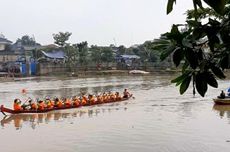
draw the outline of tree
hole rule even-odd
[[[186,91],[189,86],[191,80],[193,83],[193,91],[194,95],[196,91],[202,96],[204,96],[208,89],[208,85],[214,87],[218,87],[218,82],[217,84],[216,78],[224,79],[225,77],[223,70],[229,67],[230,41],[230,27],[230,15],[229,0],[220,0],[216,1],[212,0],[193,0],[194,9],[192,15],[188,13],[189,17],[185,24],[177,24],[173,25],[171,31],[166,33],[162,35],[160,39],[155,40],[153,43],[154,49],[162,50],[161,57],[162,60],[172,54],[173,56],[173,61],[176,66],[182,65],[182,74],[171,82],[175,83],[180,86],[180,93],[182,94]],[[173,9],[173,5],[175,4],[176,0],[168,0],[167,11],[168,15]],[[208,10],[212,9],[212,11],[219,15],[207,15],[208,13],[203,7],[204,2],[210,6]],[[200,8],[206,16],[202,16],[198,13]],[[203,24],[202,19],[208,17],[208,22]],[[210,16],[214,16],[214,19],[210,17]]]
[[[22,36],[22,37],[17,39],[16,43],[19,44],[17,43],[21,43],[21,45],[26,46],[35,46],[37,44],[38,45],[40,44],[36,43],[35,39],[27,35],[26,35]]]
[[[103,62],[107,63],[107,67],[109,63],[114,61],[114,56],[111,48],[105,48],[101,50],[102,54],[101,53],[101,58]]]
[[[60,32],[57,34],[53,34],[54,43],[60,46],[61,47],[63,47],[68,44],[65,42],[68,41],[70,36],[72,35],[72,33],[66,32]]]
[[[79,61],[81,65],[87,65],[88,61],[87,59],[88,51],[88,44],[86,40],[85,42],[82,42],[75,45],[77,46],[79,53]]]
[[[65,49],[66,57],[66,62],[70,69],[76,65],[77,63],[78,58],[77,60],[78,57],[78,50],[76,46],[77,45],[66,45],[64,49]]]
[[[90,48],[91,54],[91,60],[97,64],[101,63],[102,61],[102,49],[100,47],[96,46],[91,46],[91,50]]]

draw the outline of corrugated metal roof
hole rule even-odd
[[[11,44],[12,42],[4,38],[1,38],[0,36],[0,44]]]
[[[42,52],[46,57],[54,59],[64,59],[65,57],[65,53],[63,51],[59,50],[59,51],[48,52],[42,51]]]

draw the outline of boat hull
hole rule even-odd
[[[216,98],[217,99],[213,99],[214,103],[220,105],[230,105],[230,98],[226,98],[222,99]]]
[[[56,110],[60,110],[71,109],[82,107],[84,106],[79,106],[75,107],[77,106],[65,107],[60,107],[62,108],[55,107],[51,109],[37,110],[25,110],[17,111],[7,108],[2,105],[1,104],[0,110],[3,114],[6,113],[15,114],[30,113],[44,113]],[[124,101],[130,99],[128,98],[124,98],[122,99],[117,101],[105,102],[107,103],[111,103]],[[96,105],[103,104],[105,103],[97,103],[99,104],[87,105],[83,105],[86,106],[91,106]]]

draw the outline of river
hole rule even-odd
[[[18,152],[22,151],[45,152],[74,152],[78,151],[91,152],[141,152],[150,152],[154,151],[159,152],[228,152],[230,148],[230,114],[230,106],[214,106],[212,99],[219,94],[220,90],[225,90],[229,85],[229,80],[225,80],[219,81],[219,86],[218,90],[210,87],[204,99],[197,94],[194,98],[190,87],[184,95],[180,95],[177,87],[169,81],[176,76],[160,75],[152,75],[150,76],[113,76],[89,78],[68,78],[48,77],[17,79],[13,82],[0,82],[0,104],[3,104],[7,107],[12,107],[12,102],[15,96],[24,100],[30,97],[35,98],[39,98],[47,96],[69,97],[83,92],[98,93],[106,91],[118,91],[122,92],[124,88],[128,88],[134,95],[135,99],[117,103],[112,103],[75,109],[50,112],[46,114],[29,114],[9,116],[5,117],[1,114],[0,141],[0,151],[5,152]],[[21,89],[27,89],[26,95],[21,93]]]

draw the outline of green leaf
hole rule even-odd
[[[185,62],[182,67],[182,72],[183,74],[189,65],[188,61],[186,59]]]
[[[198,62],[196,53],[191,49],[187,48],[189,49],[186,49],[185,54],[185,56],[188,61],[190,65],[193,69],[196,69],[197,65],[198,67]]]
[[[203,74],[204,73],[198,73],[196,76],[196,82],[195,80],[196,88],[199,94],[203,97],[204,97],[204,96],[207,91],[207,82],[206,82],[204,77]]]
[[[176,0],[168,0],[167,9],[167,14],[168,14],[173,10],[173,6],[175,2],[176,4]]]
[[[161,53],[160,59],[163,60],[166,58],[176,49],[175,46],[172,45],[170,46],[165,50]]]
[[[175,50],[173,54],[173,61],[176,66],[177,67],[180,63],[183,58],[184,58],[184,54],[183,50],[182,50],[178,48],[178,49]]]
[[[225,78],[225,76],[223,72],[219,67],[213,66],[211,68],[212,71],[218,78],[223,79]]]
[[[204,0],[207,4],[213,8],[217,13],[222,14],[224,13],[225,3],[226,5],[226,0]]]
[[[183,94],[188,88],[191,80],[191,76],[189,76],[185,78],[182,82],[180,86],[180,94]]]
[[[200,28],[194,28],[193,32],[192,35],[193,33],[193,37],[196,41],[197,40],[204,37],[205,35],[206,37],[205,30],[204,29],[199,27]]]
[[[206,72],[205,75],[206,80],[209,85],[215,88],[219,87],[218,86],[218,84],[214,76],[211,72]]]
[[[183,80],[187,78],[185,77],[189,77],[187,76],[191,75],[191,71],[185,71],[183,74],[172,80],[171,79],[171,83],[176,83],[176,86],[182,83]]]
[[[221,58],[220,62],[222,69],[226,69],[229,68],[229,54],[225,54],[227,55],[225,56],[222,58]]]

